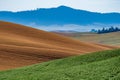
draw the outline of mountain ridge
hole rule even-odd
[[[97,13],[102,14],[108,14],[112,13],[116,14],[120,14],[119,12],[103,12],[105,13],[100,12],[96,12],[87,10],[74,8],[68,6],[60,5],[62,6],[48,8],[38,8],[29,10],[17,11],[13,12],[15,11],[0,11],[1,12],[10,12],[15,13],[20,12],[33,11],[44,9],[46,9],[44,10],[50,9],[63,8],[71,9],[76,10],[87,12]]]
[[[26,11],[14,12],[10,12],[0,11],[0,20],[1,20],[17,23],[21,24],[28,25],[32,23],[35,23],[37,25],[52,25],[56,24],[61,25],[70,24],[85,25],[97,23],[108,24],[116,24],[120,23],[120,13],[99,13],[86,11],[84,10],[74,9],[70,7],[62,6],[60,6],[56,8],[50,8],[46,9],[42,8],[35,10]]]

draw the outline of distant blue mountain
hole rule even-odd
[[[61,7],[54,8],[42,9],[44,8],[35,10],[27,11],[15,12],[1,11],[0,14],[0,20],[9,21],[9,22],[13,22],[21,24],[27,25],[31,23],[34,23],[38,25],[54,25],[52,24],[62,25],[69,24],[84,25],[97,23],[108,24],[119,24],[120,22],[120,13],[100,13],[92,12],[81,10],[74,9],[69,7],[63,6],[59,6]]]

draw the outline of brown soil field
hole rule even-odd
[[[53,33],[40,30],[25,26],[17,24],[6,22],[0,21],[0,70],[5,70],[14,68],[21,67],[34,64],[51,60],[58,59],[70,56],[78,55],[82,54],[86,54],[92,52],[104,50],[107,50],[112,49],[117,47],[115,47],[109,46],[97,44],[93,44],[85,42],[81,42],[77,40],[76,40],[66,37],[56,34]]]

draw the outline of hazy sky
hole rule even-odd
[[[73,8],[86,10],[96,12],[120,12],[120,0],[0,0],[0,11],[18,11],[29,10],[39,8],[45,8],[56,7],[62,5],[69,6]]]

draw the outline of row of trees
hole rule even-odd
[[[97,30],[93,29],[92,32],[95,32],[99,34],[106,33],[115,32],[120,31],[120,28],[111,26],[110,28],[105,28]]]

